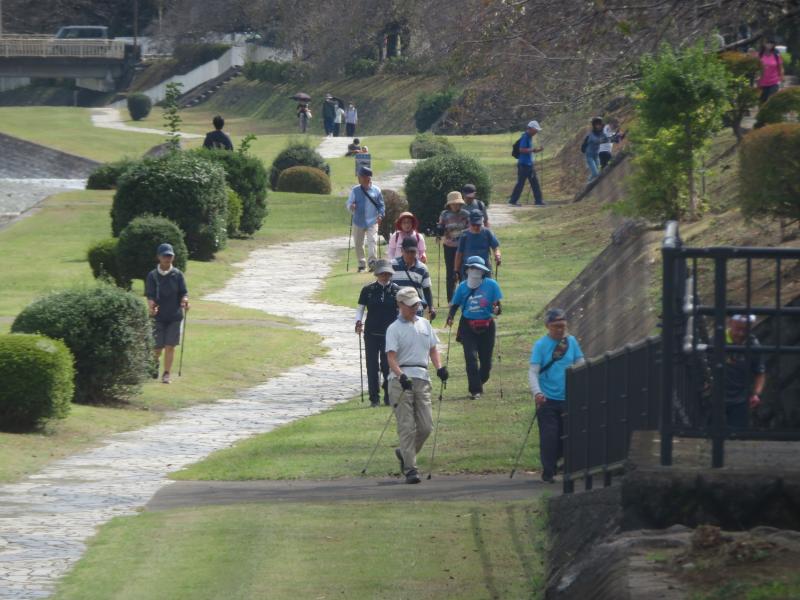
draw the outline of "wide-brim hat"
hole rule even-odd
[[[487,267],[483,258],[478,256],[470,256],[467,260],[464,266],[465,269],[475,268],[483,271],[488,273],[492,271]]]
[[[400,231],[401,227],[401,223],[403,219],[408,218],[412,219],[412,226],[414,230],[419,230],[419,222],[417,218],[413,213],[407,211],[401,213],[397,218],[395,222],[395,229]]]
[[[445,205],[445,208],[451,204],[459,204],[463,205],[466,204],[462,196],[461,192],[457,191],[452,191],[448,193]]]
[[[386,259],[380,259],[375,262],[373,271],[376,276],[385,273],[389,273],[394,274],[394,269],[390,261]]]
[[[404,304],[407,306],[412,307],[421,302],[421,300],[417,291],[414,287],[403,287],[397,292],[396,297],[397,302]]]

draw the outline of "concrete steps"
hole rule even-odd
[[[179,99],[179,108],[186,108],[198,105],[206,101],[224,86],[232,80],[241,75],[242,67],[236,66],[229,69],[219,76],[189,91]]]

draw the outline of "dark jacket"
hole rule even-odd
[[[323,104],[322,114],[324,119],[328,119],[333,120],[335,117],[337,104],[333,101],[325,101]]]
[[[232,142],[227,134],[220,130],[215,130],[206,134],[203,145],[204,148],[211,149],[220,149],[233,150]]]
[[[180,304],[182,298],[188,294],[184,276],[180,270],[174,268],[165,276],[159,275],[157,267],[147,274],[145,282],[145,295],[149,300],[153,300],[159,308],[155,319],[161,322],[169,323],[182,320],[183,316]]]
[[[386,329],[396,320],[398,312],[396,300],[396,295],[399,290],[399,286],[390,282],[387,286],[383,286],[377,281],[362,288],[357,304],[366,306],[367,314],[364,330],[366,334],[377,335],[385,335]]]

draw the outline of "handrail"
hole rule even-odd
[[[0,57],[9,58],[22,58],[26,57],[39,58],[53,58],[57,57],[86,58],[125,59],[126,42],[111,40],[69,40],[53,38],[18,37],[4,36],[0,38]]]

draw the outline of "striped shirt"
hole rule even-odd
[[[432,306],[431,278],[427,268],[421,261],[417,260],[414,266],[408,267],[405,262],[402,255],[392,262],[395,273],[391,281],[401,287],[414,287],[417,291],[424,305]]]

